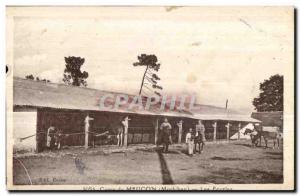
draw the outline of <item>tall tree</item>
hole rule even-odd
[[[142,80],[139,91],[139,95],[143,94],[141,93],[148,95],[148,94],[146,91],[146,90],[156,94],[157,95],[161,96],[161,95],[158,91],[163,89],[162,87],[158,85],[158,80],[161,80],[155,72],[158,72],[160,68],[160,65],[156,56],[154,55],[141,54],[141,55],[137,57],[138,61],[138,62],[133,63],[133,66],[144,66],[146,67],[144,72]]]
[[[88,72],[84,71],[81,71],[81,67],[85,61],[85,59],[80,57],[70,56],[69,57],[65,57],[65,63],[66,68],[65,68],[63,76],[64,76],[63,81],[66,84],[76,86],[85,86],[86,88],[87,84],[86,80],[88,77]]]
[[[261,91],[258,97],[254,98],[253,102],[252,102],[258,112],[273,111],[283,111],[283,80],[283,76],[277,74],[272,76],[267,80],[264,80],[264,82],[260,83],[260,91]]]

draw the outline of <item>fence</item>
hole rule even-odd
[[[154,143],[154,128],[152,127],[129,127],[128,132],[128,144],[148,143]]]

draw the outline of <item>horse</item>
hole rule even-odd
[[[194,139],[195,151],[196,152],[197,143],[199,147],[199,153],[200,155],[202,151],[203,151],[205,143],[205,138],[203,137],[206,137],[199,132],[197,136],[195,133]]]
[[[64,137],[63,131],[60,129],[58,129],[54,134],[54,138],[55,146],[58,150],[62,149],[62,148]]]
[[[256,131],[256,129],[250,130],[252,129],[246,129],[244,133],[244,135],[249,134],[250,132],[250,136],[252,141],[252,147],[257,147],[258,145],[258,138],[260,141],[260,147],[261,145],[261,138],[263,138],[265,143],[265,148],[268,148],[268,140],[273,140],[273,150],[275,147],[277,141],[277,147],[279,150],[280,144],[280,140],[282,137],[282,135],[278,130],[274,131],[266,130]]]
[[[172,144],[171,134],[171,130],[169,129],[163,129],[161,132],[161,142],[163,146],[163,152],[168,152],[169,145]]]
[[[254,129],[252,130],[247,128],[244,133],[244,135],[250,134],[251,141],[252,145],[252,147],[257,147],[258,145],[258,139],[261,139],[260,133]]]
[[[273,150],[276,146],[276,142],[277,143],[277,147],[279,150],[280,144],[280,140],[282,139],[282,135],[279,131],[278,129],[274,131],[263,130],[261,132],[260,130],[260,134],[263,138],[265,143],[265,148],[269,147],[268,146],[268,140],[273,140]]]

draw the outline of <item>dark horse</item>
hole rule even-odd
[[[163,129],[161,133],[161,142],[163,146],[163,152],[168,152],[169,145],[172,143],[171,138],[171,130],[169,129]]]
[[[261,136],[259,132],[254,129],[252,130],[247,128],[244,133],[244,135],[250,134],[251,141],[252,145],[252,147],[257,147],[258,145],[258,139],[262,140],[261,139]]]
[[[197,136],[194,137],[195,153],[197,150],[196,151],[197,143],[199,148],[198,149],[199,154],[203,151],[205,142],[204,137],[200,132],[199,132]]]

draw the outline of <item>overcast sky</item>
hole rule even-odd
[[[229,108],[244,111],[249,111],[253,110],[252,99],[259,94],[259,83],[275,74],[284,74],[284,67],[293,65],[293,10],[289,8],[254,7],[250,8],[223,8],[187,7],[173,8],[159,7],[137,8],[112,8],[91,7],[87,8],[24,8],[16,11],[17,15],[14,20],[14,48],[13,53],[14,75],[21,77],[30,74],[56,82],[61,82],[65,65],[64,56],[80,56],[86,60],[81,69],[89,72],[88,87],[99,89],[137,94],[138,92],[144,68],[131,66],[140,53],[154,54],[158,57],[161,67],[158,74],[161,78],[164,93],[197,93],[199,103],[220,106],[224,107],[226,99],[229,98]]]

